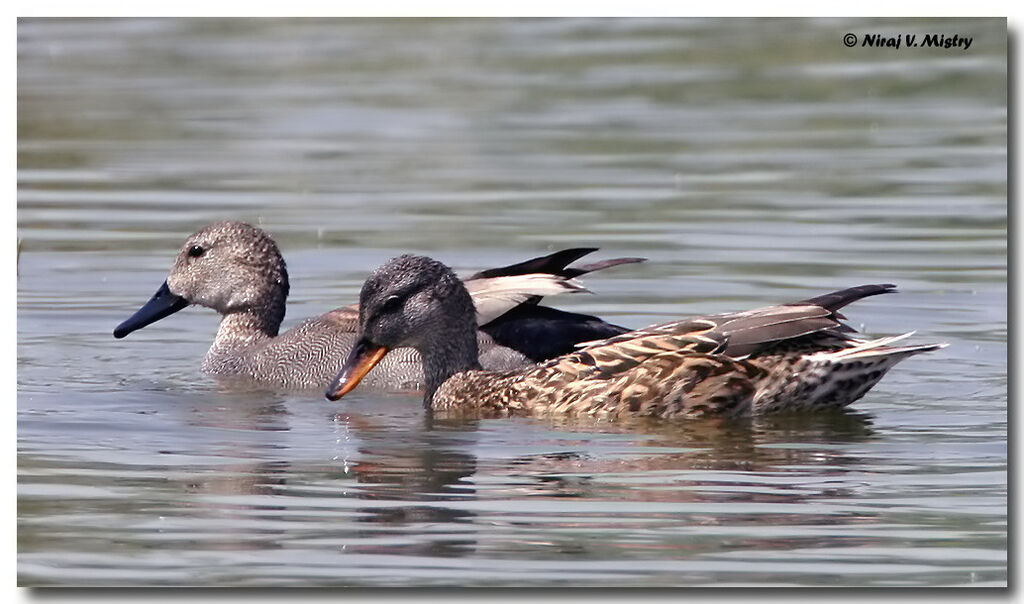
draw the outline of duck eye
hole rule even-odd
[[[392,295],[387,297],[384,301],[381,306],[381,310],[384,312],[391,312],[397,310],[401,304],[401,300],[400,296],[396,295]]]
[[[198,245],[192,245],[188,251],[188,255],[192,257],[198,257],[204,255],[205,249]]]

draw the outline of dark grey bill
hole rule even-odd
[[[121,323],[113,332],[114,338],[122,338],[133,332],[174,313],[188,306],[189,302],[183,298],[172,293],[169,289],[166,280],[147,303],[128,319]]]

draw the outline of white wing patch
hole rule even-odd
[[[477,310],[477,325],[484,325],[496,319],[532,296],[548,296],[568,293],[589,292],[579,280],[556,275],[541,273],[476,279],[464,282],[472,297]]]

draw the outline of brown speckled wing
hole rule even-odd
[[[688,322],[689,331],[682,331],[682,321],[675,328],[683,333],[660,330],[626,339],[615,338],[545,363],[525,373],[490,374],[485,372],[469,372],[455,376],[435,394],[434,408],[474,407],[508,413],[523,412],[538,414],[553,413],[610,417],[633,415],[667,418],[712,415],[739,415],[748,412],[755,388],[752,382],[764,372],[752,364],[701,352],[719,344],[702,336],[710,326],[707,322]]]

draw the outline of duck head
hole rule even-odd
[[[476,312],[472,298],[462,282],[448,266],[424,256],[403,255],[390,261],[373,272],[365,282],[360,293],[359,335],[340,372],[325,393],[328,400],[337,400],[353,389],[359,382],[392,348],[411,347],[420,352],[423,362],[428,397],[453,372],[477,367]]]
[[[261,229],[242,222],[226,221],[212,224],[189,236],[178,253],[166,281],[146,304],[114,330],[114,336],[120,338],[193,304],[209,307],[224,315],[241,312],[254,312],[264,317],[273,336],[284,317],[284,304],[289,288],[286,266],[277,246],[271,237]]]

